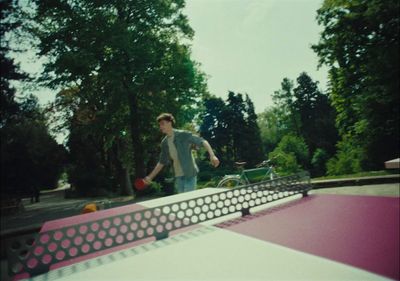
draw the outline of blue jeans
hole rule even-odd
[[[189,192],[187,191],[192,191],[195,189],[197,182],[197,177],[186,177],[183,176],[179,177],[175,177],[175,188],[177,189],[178,193]]]

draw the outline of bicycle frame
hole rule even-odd
[[[274,171],[273,166],[269,164],[269,161],[264,161],[258,165],[260,168],[249,169],[245,169],[239,165],[240,173],[231,175],[225,175],[222,180],[218,183],[217,187],[229,187],[250,184],[254,178],[258,178],[253,182],[263,181],[269,178],[271,180],[275,178],[276,174]],[[255,177],[250,174],[259,172],[263,172],[261,174]]]
[[[273,168],[271,167],[262,167],[258,168],[250,169],[245,169],[241,172],[240,177],[248,184],[249,184],[256,178],[258,179],[254,181],[263,181],[269,178],[269,179],[273,179]],[[254,173],[257,173],[258,172],[263,172],[261,176],[253,176],[250,174]]]

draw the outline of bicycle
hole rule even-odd
[[[252,178],[253,182],[262,181],[268,179],[272,180],[278,177],[278,175],[275,171],[274,167],[270,160],[265,160],[256,166],[258,168],[250,169],[244,169],[244,165],[248,162],[235,162],[235,164],[241,172],[239,174],[229,175],[225,175],[222,179],[217,186],[218,188],[222,187],[226,187],[231,188],[243,185],[250,184]]]

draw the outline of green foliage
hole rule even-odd
[[[45,120],[37,104],[37,99],[30,97],[18,105],[22,110],[17,113],[5,126],[0,128],[1,138],[1,193],[6,195],[21,194],[32,194],[36,192],[40,189],[51,189],[57,187],[58,180],[64,168],[67,159],[67,152],[63,146],[58,144],[49,133],[45,124]]]
[[[66,160],[66,153],[65,148],[57,144],[48,132],[45,117],[38,105],[37,98],[20,93],[20,101],[16,101],[16,89],[11,85],[13,81],[28,81],[28,76],[20,70],[13,60],[9,57],[10,53],[17,50],[10,46],[10,39],[20,30],[21,22],[19,15],[19,8],[14,1],[0,1],[0,18],[1,22],[0,29],[1,44],[0,49],[0,66],[1,70],[0,85],[0,129],[1,141],[0,145],[1,151],[1,194],[7,197],[11,196],[38,196],[39,189],[57,188],[57,182]]]
[[[138,191],[136,191],[136,194],[138,197],[143,196],[149,195],[151,194],[155,196],[160,196],[165,195],[165,188],[158,182],[152,182],[149,186],[142,190]]]
[[[11,47],[9,42],[10,34],[13,34],[19,30],[21,24],[20,20],[16,15],[19,7],[15,5],[14,1],[0,1],[0,39],[1,37],[0,46],[0,67],[1,71],[0,80],[0,128],[6,125],[10,121],[16,117],[20,111],[19,107],[20,105],[15,99],[16,89],[11,85],[11,81],[24,81],[28,80],[27,74],[21,71],[12,58],[10,58],[10,53],[15,50]]]
[[[323,150],[328,155],[323,159],[327,159],[333,156],[336,150],[335,145],[338,139],[338,135],[335,126],[335,113],[329,102],[328,96],[321,92],[318,88],[318,82],[314,82],[308,74],[303,71],[296,80],[296,83],[287,78],[283,79],[280,90],[274,92],[273,97],[275,106],[270,108],[260,115],[260,125],[262,140],[267,152],[273,151],[280,141],[286,136],[294,135],[303,139],[306,145],[310,155],[314,155],[318,150]],[[293,171],[297,170],[295,158],[299,161],[299,165],[304,169],[310,170],[312,175],[322,173],[324,164],[320,163],[316,166],[308,160],[306,161],[298,158],[299,154],[294,156],[286,156],[288,163],[282,165],[288,165],[287,169]],[[302,159],[309,159],[308,155]],[[320,156],[318,161],[323,161]]]
[[[246,95],[245,103],[246,109],[246,125],[244,135],[244,140],[246,141],[244,155],[251,166],[258,164],[264,160],[264,154],[260,132],[260,128],[259,128],[257,120],[258,116],[255,113],[254,105],[247,94]]]
[[[281,90],[275,91],[272,97],[276,108],[275,112],[279,118],[280,127],[284,132],[284,134],[290,134],[288,133],[299,135],[301,134],[299,124],[299,117],[296,111],[295,112],[293,91],[294,83],[289,79],[285,77],[281,83]]]
[[[399,33],[400,5],[398,1],[373,0],[339,1],[331,0],[325,2],[318,11],[317,20],[324,28],[319,43],[312,47],[320,59],[320,64],[325,64],[329,67],[330,89],[330,95],[332,103],[337,112],[336,125],[342,138],[342,142],[350,142],[355,151],[352,155],[360,158],[351,160],[349,156],[339,154],[336,158],[341,164],[335,165],[331,163],[331,167],[338,166],[346,166],[345,170],[358,170],[360,165],[366,170],[380,168],[383,162],[399,156],[399,91]],[[332,172],[338,173],[341,169],[331,168]],[[365,154],[360,155],[359,150],[363,150]],[[350,164],[353,160],[358,164]]]
[[[329,156],[327,152],[324,150],[319,148],[317,149],[316,149],[313,155],[311,160],[312,170],[312,175],[315,176],[320,176],[325,175],[326,171],[326,164],[329,158]]]
[[[337,175],[350,174],[357,173],[362,171],[362,161],[364,160],[365,154],[364,150],[360,147],[352,143],[350,139],[348,140],[343,140],[338,143],[338,151],[335,157],[331,158],[327,163],[327,175]]]
[[[293,91],[293,108],[294,110],[293,114],[299,116],[298,126],[300,130],[300,134],[304,139],[312,155],[319,147],[332,155],[335,150],[334,147],[338,139],[337,131],[335,127],[334,119],[335,117],[333,108],[329,105],[328,97],[318,89],[318,82],[314,82],[307,73],[302,72],[297,79],[297,86]]]
[[[260,129],[260,134],[264,150],[266,154],[274,150],[274,149],[278,144],[281,139],[282,139],[284,130],[280,127],[281,123],[280,122],[281,119],[279,115],[282,112],[276,107],[268,108],[263,112],[258,115],[258,125]]]
[[[82,133],[85,129],[85,127],[73,128],[70,133],[69,139],[67,144],[70,152],[70,163],[68,171],[68,176],[70,184],[77,194],[81,196],[94,196],[101,195],[106,191],[111,192],[112,190],[113,184],[111,176],[109,172],[103,164],[103,159],[101,138],[97,138],[95,135]]]
[[[321,148],[332,154],[335,150],[335,146],[337,139],[337,133],[334,122],[335,115],[333,109],[329,103],[328,97],[318,89],[318,82],[314,82],[307,73],[302,72],[296,80],[296,84],[287,78],[284,78],[281,84],[281,90],[275,91],[273,98],[275,104],[274,111],[282,135],[293,134],[303,137],[312,154],[317,148]]]
[[[213,97],[209,97],[204,100],[203,106],[204,108],[200,118],[201,121],[200,126],[200,132],[201,136],[207,140],[213,148],[220,159],[221,163],[228,163],[228,155],[225,154],[226,150],[226,146],[229,140],[229,136],[225,134],[226,128],[225,120],[224,119],[226,108],[224,101],[220,98]]]
[[[284,175],[295,173],[305,168],[309,160],[309,151],[307,146],[302,138],[297,136],[289,135],[285,135],[279,143],[277,147],[269,154],[269,159],[273,159],[273,160],[276,165],[276,169],[279,174]]]
[[[275,150],[269,154],[269,158],[279,157],[274,160],[276,164],[276,172],[281,176],[289,175],[295,173],[299,172],[301,170],[301,166],[299,165],[297,160],[295,154],[291,152],[287,153],[276,150]]]
[[[257,164],[263,160],[262,144],[260,135],[260,131],[257,121],[257,116],[254,111],[254,106],[247,94],[243,100],[243,95],[230,92],[225,103],[221,98],[211,97],[204,100],[204,110],[201,116],[200,135],[209,141],[221,161],[221,167],[233,168],[233,162],[238,161],[246,161],[250,167]]]
[[[119,186],[128,185],[125,174],[135,177],[142,177],[157,159],[158,145],[161,138],[155,120],[161,112],[171,112],[177,118],[177,127],[190,122],[197,113],[197,107],[202,96],[207,93],[205,77],[199,70],[198,64],[191,59],[189,41],[194,34],[182,12],[185,2],[180,0],[140,1],[135,0],[121,1],[58,1],[34,1],[38,8],[31,15],[29,28],[39,41],[38,48],[41,55],[49,58],[39,81],[49,87],[61,87],[65,90],[60,94],[55,106],[61,114],[60,126],[69,129],[84,126],[84,130],[77,129],[79,133],[92,135],[102,140],[93,152],[108,155],[105,159],[93,157],[99,161],[96,165],[103,166],[111,176],[119,181]],[[127,187],[127,192],[132,192],[132,187]]]

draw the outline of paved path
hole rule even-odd
[[[23,199],[24,210],[23,210],[16,214],[5,216],[1,218],[1,234],[6,235],[12,232],[20,230],[39,228],[44,222],[57,219],[81,214],[83,207],[88,203],[94,202],[99,203],[106,208],[116,207],[118,206],[135,203],[144,200],[149,199],[149,197],[142,197],[138,199],[134,199],[132,196],[128,196],[108,199],[109,198],[90,198],[68,199],[64,199],[64,191],[59,190],[54,192],[47,192],[41,195],[40,202],[35,203],[31,203],[29,199]]]

